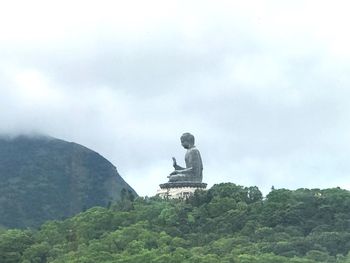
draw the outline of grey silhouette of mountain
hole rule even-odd
[[[61,219],[69,217],[94,206],[107,206],[112,202],[120,200],[122,192],[126,192],[130,195],[137,196],[136,192],[128,185],[118,173],[116,167],[99,154],[81,145],[50,137],[40,136],[31,137],[25,136],[21,136],[13,138],[0,137],[0,226],[14,228],[35,227],[47,220]]]

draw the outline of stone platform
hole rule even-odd
[[[185,199],[194,194],[195,190],[200,189],[205,189],[207,185],[206,183],[190,182],[167,182],[169,183],[160,184],[160,188],[157,192],[157,195],[163,198],[178,199]]]

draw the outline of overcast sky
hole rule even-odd
[[[91,1],[12,1],[0,4],[0,134],[42,133],[84,145],[98,152],[114,164],[123,178],[141,195],[154,196],[159,184],[167,181],[166,177],[172,170],[171,156],[175,156],[182,165],[185,152],[178,139],[184,131],[194,133],[204,164],[204,181],[210,186],[215,183],[230,182],[246,186],[258,186],[266,195],[271,188],[318,188],[339,187],[350,189],[350,35],[350,1],[279,1],[207,1],[203,0]]]

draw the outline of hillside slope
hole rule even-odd
[[[244,187],[229,183],[216,184],[206,191],[196,191],[195,195],[184,201],[140,197],[133,200],[124,199],[107,208],[95,207],[63,221],[50,221],[42,225],[39,230],[0,230],[0,263],[27,262],[42,262],[63,263],[84,262],[143,263],[299,263],[350,263],[350,192],[339,188],[323,189],[300,189],[296,190],[274,189],[264,198],[257,187]]]
[[[123,188],[136,195],[134,191],[121,177],[114,166],[107,160],[97,153],[81,145],[49,137],[26,137],[22,136],[14,138],[0,138],[0,225],[7,227],[30,227],[37,226],[46,220],[65,218],[94,206],[107,206],[109,202],[120,199],[121,192]]]

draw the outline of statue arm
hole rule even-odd
[[[177,165],[176,160],[173,156],[173,166],[175,169],[168,177],[170,178],[175,175],[177,175],[184,176],[189,174],[192,175],[196,175],[201,173],[202,167],[202,163],[200,154],[198,150],[197,149],[193,149],[192,151],[188,153],[188,158],[186,158],[186,168],[181,167]]]
[[[187,168],[184,168],[178,165],[175,165],[173,166],[175,170],[184,170]]]
[[[202,162],[200,154],[198,150],[196,149],[194,149],[189,156],[188,165],[186,173],[192,173],[197,174],[200,169],[202,169]]]
[[[176,169],[173,173],[176,174],[187,174],[192,172],[193,168],[191,167],[189,168]]]
[[[190,168],[184,168],[180,170],[174,170],[173,173],[172,171],[168,177],[169,178],[170,178],[175,175],[185,175],[192,172],[192,167]]]
[[[186,169],[182,167],[177,164],[175,157],[172,157],[173,161],[173,166],[175,170],[183,170]]]
[[[198,169],[202,166],[201,159],[200,155],[198,150],[193,150],[189,156],[188,164],[187,162],[186,166],[188,167],[184,168],[183,168],[179,166],[176,164],[176,160],[174,161],[175,158],[173,158],[175,171],[171,174],[188,174],[193,173],[194,170]]]

